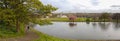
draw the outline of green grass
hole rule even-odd
[[[67,18],[49,18],[46,20],[55,21],[65,22],[69,22],[71,21]],[[82,22],[86,21],[86,18],[78,18],[74,21],[77,22]]]
[[[25,34],[17,33],[11,33],[7,34],[1,33],[0,35],[0,39],[4,39],[16,37],[23,37],[24,35]],[[9,30],[8,32],[10,32]]]
[[[88,18],[77,18],[77,20],[76,18],[74,22],[104,22],[104,20],[100,19],[96,19]],[[47,18],[46,20],[54,21],[59,22],[69,22],[71,21],[67,18]],[[105,19],[105,23],[106,22],[117,22],[114,20]],[[119,21],[120,23],[120,20]]]
[[[4,38],[2,39],[6,38],[19,37],[25,36],[24,35],[25,33],[24,28],[24,24],[20,24],[20,28],[21,26],[20,31],[21,32],[16,32],[16,27],[10,27],[10,26],[6,28],[6,27],[3,26],[0,30],[0,39]]]

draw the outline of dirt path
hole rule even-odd
[[[17,38],[12,38],[4,39],[0,39],[0,41],[31,41],[35,39],[39,38],[39,37],[35,32],[29,31],[25,34],[25,36]]]

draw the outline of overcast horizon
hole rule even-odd
[[[61,13],[59,12],[68,13],[101,13],[105,12],[114,13],[120,13],[120,0],[39,0],[44,4],[52,4],[50,5],[57,7],[58,9],[58,10],[54,12]]]

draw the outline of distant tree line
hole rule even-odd
[[[99,17],[100,20],[105,21],[115,21],[119,22],[120,18],[120,13],[116,13],[112,14],[108,13],[104,13],[100,15],[102,16]]]

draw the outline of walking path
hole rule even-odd
[[[16,38],[12,38],[4,39],[0,39],[0,41],[31,41],[35,39],[39,38],[39,37],[36,33],[32,31],[27,31],[29,32],[26,32],[25,36]]]

